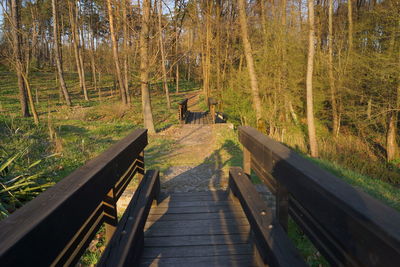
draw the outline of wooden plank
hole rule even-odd
[[[307,266],[307,265],[302,258],[286,234],[283,228],[276,221],[272,213],[272,212],[264,202],[247,176],[241,168],[231,168],[229,174],[229,187],[233,193],[239,200],[250,223],[258,250],[265,263],[272,267],[275,266]]]
[[[161,203],[165,201],[183,201],[187,202],[196,201],[224,201],[229,200],[229,195],[225,192],[216,192],[212,194],[209,193],[205,194],[202,192],[199,193],[197,192],[195,193],[188,194],[184,193],[177,193],[171,194],[161,193],[160,195],[160,199]]]
[[[166,247],[158,247],[160,246],[152,247],[146,247],[143,252],[142,259],[150,258],[151,259],[155,259],[177,257],[199,257],[212,256],[235,255],[252,255],[253,253],[252,248],[250,244],[232,244],[230,245],[215,245],[211,246],[207,245],[174,246]]]
[[[154,226],[148,229],[145,233],[145,237],[164,236],[175,236],[198,235],[223,235],[232,234],[247,233],[250,229],[249,225],[220,225],[212,226],[208,225],[203,227],[198,228],[178,227],[164,228],[166,227],[156,227]]]
[[[52,264],[62,251],[66,251],[66,245],[77,235],[83,236],[79,232],[109,191],[138,156],[147,144],[147,130],[140,129],[135,131],[100,155],[75,171],[52,187],[29,202],[10,216],[0,222],[0,260],[3,266],[13,265],[24,266],[43,266]],[[69,218],[67,220],[61,218]]]
[[[350,265],[354,263],[369,266],[396,266],[400,259],[400,213],[391,208],[358,189],[353,187],[337,177],[314,164],[283,145],[269,138],[251,127],[239,127],[239,138],[241,142],[258,160],[265,170],[271,173],[276,180],[287,188],[289,192],[311,217],[304,221],[314,222],[327,231],[322,243],[314,239],[315,244],[326,258],[334,265]],[[308,231],[313,231],[313,226],[309,225]],[[333,258],[329,255],[342,253]],[[302,225],[303,229],[307,232],[305,228],[308,225]],[[317,233],[309,236],[318,236]]]
[[[188,192],[170,193],[162,193],[161,192],[160,197],[166,196],[187,197],[193,197],[206,196],[210,197],[221,196],[229,196],[228,192],[219,190],[215,191],[211,191],[195,192]]]
[[[221,206],[199,207],[173,207],[169,208],[165,207],[161,207],[154,209],[150,210],[150,214],[175,214],[190,213],[194,214],[199,213],[205,213],[228,212],[233,211],[239,209],[240,211],[240,206],[236,205],[226,205],[225,206]]]
[[[147,259],[143,259],[140,266],[189,266],[193,267],[202,266],[200,267],[209,266],[225,266],[229,267],[234,266],[258,266],[252,256],[246,255],[230,255],[228,256],[224,256],[202,257],[189,257],[169,258],[153,259],[155,260]]]
[[[212,207],[225,206],[229,206],[233,203],[230,201],[222,201],[224,200],[218,201],[178,201],[174,200],[176,201],[164,201],[158,204],[158,208],[169,207]]]
[[[222,220],[218,219],[210,219],[206,221],[202,220],[175,221],[163,221],[163,220],[147,222],[144,229],[163,228],[169,228],[167,229],[176,228],[197,228],[201,229],[201,228],[224,227],[228,228],[246,225],[250,225],[246,218],[242,218],[238,219],[234,218],[232,219],[226,219]]]
[[[148,171],[137,189],[120,222],[112,239],[106,248],[97,266],[129,266],[137,264],[143,248],[143,229],[153,200],[157,198],[160,189],[159,172],[157,171]]]
[[[236,212],[235,210],[235,212],[223,213],[222,212],[216,213],[203,213],[195,214],[191,213],[185,214],[154,214],[149,216],[147,221],[156,221],[161,219],[164,221],[175,221],[200,220],[219,219],[221,220],[233,218],[246,218],[245,214],[241,211]]]
[[[209,246],[217,245],[240,244],[245,244],[249,243],[250,239],[250,231],[242,232],[243,233],[224,235],[193,235],[179,236],[157,237],[145,237],[145,241],[144,243],[146,247],[157,246],[180,246],[203,245],[211,245]]]

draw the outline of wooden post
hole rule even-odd
[[[115,196],[115,192],[112,188],[108,193],[106,197],[103,202],[104,209],[105,225],[106,234],[105,235],[106,239],[106,243],[108,243],[111,239],[115,231],[116,227],[118,223],[117,208],[117,200]]]
[[[251,155],[250,151],[243,147],[243,169],[244,173],[248,175],[249,179],[250,178],[251,172]]]
[[[216,121],[216,117],[215,106],[213,103],[210,108],[211,113],[213,121],[214,124]]]
[[[280,224],[287,233],[288,230],[288,193],[287,188],[283,186],[279,183],[277,188],[276,195],[276,216]]]
[[[138,164],[138,169],[139,167],[138,171],[137,176],[138,174],[138,182],[139,182],[143,179],[145,172],[145,168],[144,155],[144,151],[142,151],[139,155],[137,159],[139,161]]]

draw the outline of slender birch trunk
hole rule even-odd
[[[64,73],[60,48],[59,37],[58,23],[57,10],[57,0],[52,0],[52,5],[53,25],[53,29],[54,53],[55,57],[58,76],[59,81],[62,93],[67,105],[72,107],[72,104],[66,85],[64,78]]]
[[[159,0],[158,5],[159,5],[158,12],[158,21],[159,41],[160,45],[161,63],[163,78],[163,86],[165,91],[168,111],[169,109],[170,111],[171,106],[169,94],[169,91],[167,79],[167,72],[165,64],[166,64],[165,53],[164,45],[163,40],[162,21],[162,0]]]
[[[241,31],[242,39],[247,65],[248,70],[250,78],[252,95],[254,108],[256,113],[257,126],[259,129],[263,129],[262,116],[261,99],[260,99],[258,83],[254,65],[253,55],[252,54],[252,50],[248,35],[246,13],[246,4],[245,0],[238,0],[239,16],[239,20]]]
[[[122,74],[121,71],[119,63],[118,46],[118,45],[115,34],[114,23],[114,18],[112,6],[111,1],[113,0],[107,0],[107,7],[109,19],[109,25],[110,33],[112,44],[113,55],[114,59],[115,69],[119,85],[120,93],[122,102],[125,106],[127,103],[126,92]]]
[[[318,157],[318,148],[316,136],[315,124],[314,120],[313,99],[313,69],[314,65],[315,45],[315,33],[314,10],[314,5],[313,0],[308,0],[308,8],[309,30],[309,40],[308,57],[307,68],[306,87],[307,109],[307,119],[309,140],[310,150],[312,157]]]
[[[128,25],[127,6],[130,2],[126,0],[123,0],[123,10],[122,8],[123,14],[123,32],[124,38],[123,42],[124,58],[124,63],[123,61],[124,67],[124,83],[125,91],[127,102],[130,106],[131,100],[129,92],[129,70],[128,57],[129,53],[128,48],[128,40],[129,38]]]
[[[331,97],[332,115],[332,131],[335,137],[339,134],[339,121],[337,108],[336,91],[334,74],[333,59],[333,0],[329,0],[329,8],[328,29],[329,27],[328,34],[328,65],[329,81]]]

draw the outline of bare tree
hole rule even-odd
[[[148,84],[149,68],[148,50],[149,34],[150,12],[150,0],[143,0],[142,9],[141,29],[140,34],[140,77],[141,83],[142,103],[144,122],[144,126],[148,129],[149,133],[155,133],[150,97],[149,88]]]
[[[69,17],[71,28],[71,34],[73,42],[73,46],[75,55],[76,62],[76,66],[79,78],[80,86],[81,90],[83,91],[85,100],[88,101],[89,99],[86,86],[85,77],[82,54],[82,49],[80,44],[80,40],[78,32],[77,20],[78,16],[78,9],[75,0],[71,0],[68,2],[69,12]]]
[[[169,90],[168,85],[167,78],[166,61],[163,37],[162,24],[162,0],[159,0],[158,3],[159,3],[158,14],[158,21],[159,41],[160,45],[161,63],[163,79],[163,86],[165,91],[168,111],[169,109],[170,111],[171,106],[169,94]]]
[[[56,62],[57,71],[62,93],[66,102],[67,106],[72,106],[72,104],[65,82],[64,78],[64,74],[62,60],[60,52],[59,36],[58,25],[57,4],[57,0],[52,0],[52,4],[53,26],[53,34],[54,50],[54,54]]]
[[[115,70],[117,77],[119,85],[120,93],[123,104],[127,105],[127,100],[125,86],[122,75],[119,63],[118,47],[118,43],[116,39],[114,25],[114,18],[112,5],[111,0],[107,0],[107,7],[109,19],[109,25],[110,33],[112,44],[113,55],[115,67]]]
[[[22,68],[23,64],[22,63],[21,44],[22,40],[20,32],[20,17],[19,10],[20,2],[16,0],[11,0],[11,19],[10,24],[12,25],[11,29],[15,66],[18,82],[19,93],[19,97],[21,108],[22,115],[25,117],[29,117],[30,116],[27,99],[27,94],[22,73]]]
[[[332,131],[335,137],[339,134],[339,118],[337,108],[336,91],[334,74],[333,57],[333,0],[329,0],[329,4],[328,27],[328,64],[329,82],[331,94],[332,117]]]
[[[258,129],[262,128],[262,116],[261,99],[260,99],[258,83],[256,74],[254,64],[251,45],[249,40],[247,27],[246,8],[246,4],[245,0],[238,0],[239,16],[239,21],[241,30],[241,34],[247,65],[248,70],[250,78],[253,103],[255,109],[257,124]]]
[[[129,35],[128,24],[129,22],[127,14],[127,10],[129,3],[129,1],[125,0],[123,0],[123,9],[122,7],[123,15],[123,34],[124,38],[123,42],[124,58],[123,56],[124,74],[124,84],[127,103],[130,105],[131,101],[130,95],[129,92],[129,73],[128,54],[129,56],[128,45]]]
[[[309,31],[309,44],[308,51],[307,72],[306,81],[307,115],[307,120],[309,140],[310,150],[312,157],[318,157],[318,147],[316,138],[316,134],[314,118],[313,89],[313,70],[314,66],[315,44],[315,33],[314,10],[314,4],[313,0],[308,0],[308,9]]]

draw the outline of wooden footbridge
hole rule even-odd
[[[204,124],[225,123],[226,119],[223,114],[216,111],[217,102],[214,98],[209,98],[208,103],[208,111],[205,112],[201,111],[189,111],[188,106],[189,99],[187,98],[178,103],[178,117],[181,124]]]
[[[313,164],[286,147],[249,127],[239,127],[239,141],[243,144],[243,168],[237,167],[229,169],[229,190],[170,194],[160,191],[159,171],[155,170],[145,171],[144,149],[148,142],[146,129],[137,130],[30,202],[0,223],[0,266],[67,266],[76,265],[101,227],[105,227],[107,243],[98,265],[105,266],[307,266],[305,261],[287,235],[289,218],[303,230],[319,251],[332,266],[400,266],[400,217],[399,213]],[[276,208],[270,209],[257,192],[249,178],[251,170],[266,184],[276,197]],[[117,201],[133,177],[141,181],[121,219],[117,215]]]

